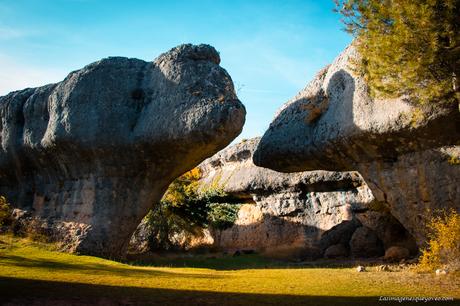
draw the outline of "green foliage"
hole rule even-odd
[[[432,218],[428,225],[429,235],[428,247],[423,251],[420,260],[419,268],[423,271],[432,271],[436,269],[446,267],[451,270],[460,271],[460,214],[453,210],[441,213],[440,215]]]
[[[184,218],[176,213],[174,207],[170,206],[168,202],[161,202],[151,210],[145,218],[148,226],[148,242],[150,250],[170,250],[175,248],[176,246],[174,239],[177,235],[184,234],[198,236],[201,234],[201,227],[189,222],[189,218]]]
[[[9,225],[11,222],[11,214],[12,210],[11,207],[4,196],[0,196],[0,226]]]
[[[228,195],[219,188],[211,187],[201,190],[198,182],[201,176],[201,174],[198,168],[194,169],[184,174],[172,182],[162,199],[149,213],[146,218],[149,229],[149,241],[150,249],[160,249],[167,250],[175,247],[174,237],[179,235],[198,236],[202,235],[202,230],[209,226],[219,229],[224,229],[230,227],[235,221],[240,205],[237,206],[238,200]]]
[[[421,103],[437,101],[460,101],[459,83],[460,67],[460,0],[335,0],[338,11],[342,14],[347,31],[356,37],[355,45],[362,58],[355,68],[363,75],[370,87],[371,94],[375,96],[388,97],[408,96]]]
[[[209,226],[215,229],[221,230],[225,230],[233,225],[237,218],[239,209],[240,209],[241,205],[236,204],[222,203],[210,203],[208,206],[209,210],[207,219]]]

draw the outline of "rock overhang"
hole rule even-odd
[[[413,152],[421,151],[448,145],[457,145],[460,138],[460,113],[456,104],[441,102],[423,105],[405,98],[389,99],[376,99],[369,96],[367,86],[363,78],[356,75],[350,63],[358,56],[353,47],[349,46],[333,63],[318,73],[312,81],[297,95],[279,109],[268,129],[263,136],[254,155],[254,161],[256,165],[284,172],[318,170],[345,171],[356,170],[355,164],[377,160],[388,161],[396,160],[398,156]]]

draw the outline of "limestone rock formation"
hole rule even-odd
[[[356,170],[361,174],[373,193],[377,200],[388,206],[392,213],[415,237],[420,245],[425,241],[425,224],[432,211],[441,208],[452,207],[460,211],[460,149],[459,145],[460,133],[460,113],[457,105],[439,102],[425,105],[418,104],[405,98],[391,99],[373,99],[368,94],[368,89],[364,80],[352,72],[351,62],[357,55],[353,47],[348,47],[333,63],[322,70],[316,76],[298,95],[281,107],[262,139],[254,155],[255,164],[284,172],[315,170],[345,171]]]
[[[215,240],[218,246],[229,249],[238,249],[247,248],[264,249],[282,246],[302,246],[313,252],[318,251],[319,247],[318,243],[323,233],[336,225],[353,218],[354,214],[365,209],[374,199],[371,192],[358,174],[354,172],[337,172],[317,171],[286,174],[255,166],[251,159],[260,139],[254,138],[240,143],[227,148],[205,161],[199,166],[203,175],[201,183],[204,188],[211,186],[222,188],[225,192],[241,198],[243,202],[251,203],[243,206],[240,210],[236,224],[232,227],[219,233]]]
[[[65,247],[70,251],[112,257],[122,255],[132,233],[153,204],[158,202],[166,188],[173,179],[223,148],[241,132],[245,116],[245,109],[236,96],[230,76],[219,66],[220,58],[216,50],[208,45],[181,45],[161,55],[153,62],[120,57],[106,58],[71,73],[60,83],[13,92],[0,98],[0,193],[6,195],[12,204],[44,220],[54,228],[59,228],[58,240],[66,239]]]

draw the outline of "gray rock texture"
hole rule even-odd
[[[333,63],[321,71],[317,75],[298,95],[281,107],[270,126],[262,138],[254,155],[254,164],[284,172],[315,170],[345,171],[356,170],[361,174],[376,198],[390,208],[391,212],[415,237],[420,245],[426,240],[425,225],[427,220],[433,211],[440,208],[452,207],[460,211],[460,167],[454,164],[459,162],[460,116],[457,105],[442,102],[424,105],[417,104],[404,98],[392,99],[374,99],[369,96],[367,86],[363,79],[353,73],[350,63],[357,55],[353,47],[348,47]]]
[[[245,109],[236,96],[231,78],[225,70],[219,66],[220,58],[218,52],[209,45],[181,45],[161,55],[153,62],[120,57],[106,58],[71,73],[60,83],[13,92],[0,98],[0,193],[5,194],[14,206],[31,212],[35,216],[61,225],[61,236],[68,236],[64,247],[70,251],[118,258],[124,251],[131,235],[151,206],[158,201],[171,181],[227,145],[239,134],[244,123]]]
[[[226,249],[239,248],[266,249],[287,245],[303,246],[313,251],[319,248],[319,241],[323,233],[336,225],[353,218],[356,213],[366,209],[374,199],[373,195],[361,178],[356,172],[336,172],[318,171],[294,173],[281,173],[268,169],[255,166],[251,158],[260,138],[247,140],[227,148],[200,164],[202,175],[201,183],[204,189],[210,186],[221,188],[227,193],[241,198],[242,202],[253,203],[244,205],[240,210],[236,224],[229,229],[222,231],[216,239],[218,245]]]

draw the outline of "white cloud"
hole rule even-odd
[[[0,54],[0,96],[5,95],[11,91],[18,90],[29,87],[35,87],[60,81],[66,76],[66,72],[61,70],[30,66],[20,63],[15,59],[5,55]]]

